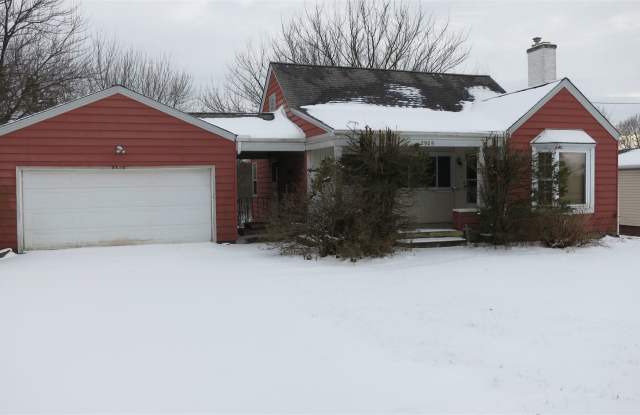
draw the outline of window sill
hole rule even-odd
[[[569,206],[573,211],[570,213],[575,214],[593,214],[594,212],[595,211],[593,207],[591,207],[584,205],[569,205]]]

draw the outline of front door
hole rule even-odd
[[[455,189],[453,156],[448,153],[438,153],[431,156],[432,174],[431,181],[427,187],[414,189],[412,192],[412,200],[408,212],[409,215],[414,222],[423,224],[434,223],[447,223],[452,221],[452,210],[454,206]]]
[[[449,154],[439,154],[431,157],[433,175],[431,185],[427,190],[425,205],[424,204],[425,218],[424,223],[434,223],[451,222],[451,218],[454,200],[454,167],[452,161],[452,156]]]

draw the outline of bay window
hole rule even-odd
[[[582,130],[545,130],[531,142],[535,165],[538,170],[534,177],[533,187],[539,194],[538,201],[543,204],[550,205],[561,199],[577,212],[592,213],[594,209],[595,191],[595,141]],[[558,169],[562,169],[566,176],[561,187],[557,185],[557,180],[553,179],[559,174]]]

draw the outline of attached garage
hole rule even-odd
[[[234,135],[199,119],[172,109],[121,87],[116,87],[0,127],[0,247],[11,247],[19,251],[88,246],[121,245],[125,244],[235,241],[237,236],[236,175],[236,148]]]
[[[215,240],[214,224],[215,207],[213,187],[215,179],[212,168],[194,168],[68,169],[30,168],[18,170],[18,246],[24,250],[65,248],[72,247],[153,243],[205,242]]]

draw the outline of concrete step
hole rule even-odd
[[[426,238],[453,237],[464,237],[464,232],[451,228],[416,228],[414,229],[407,229],[399,232],[405,239]]]
[[[397,241],[397,246],[409,248],[421,248],[444,247],[456,246],[465,245],[467,241],[465,238],[457,236],[445,236],[443,237],[422,237],[401,239]]]

